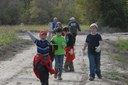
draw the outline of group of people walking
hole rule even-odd
[[[53,20],[51,27],[52,30],[50,34],[53,37],[47,37],[47,31],[43,30],[40,31],[39,34],[40,39],[35,38],[31,32],[26,30],[25,31],[30,37],[37,47],[37,53],[35,57],[34,56],[33,66],[34,71],[38,79],[39,77],[41,84],[42,85],[49,85],[49,72],[52,74],[54,74],[54,78],[60,80],[62,80],[62,73],[63,71],[68,72],[73,72],[75,71],[73,63],[73,61],[75,58],[74,48],[76,39],[77,31],[81,31],[78,23],[73,16],[72,18],[71,16],[68,26],[64,27],[63,28],[61,22],[58,22],[56,16]],[[97,29],[98,27],[96,24],[92,24],[91,26],[90,24],[91,32],[87,37],[87,38],[83,47],[83,53],[86,48],[88,45],[88,54],[90,65],[90,81],[94,80],[95,76],[95,72],[99,78],[102,78],[100,68],[100,59],[101,49],[100,51],[101,46],[100,41],[102,41],[101,35],[97,33]],[[53,66],[52,62],[55,61],[55,67],[53,70]],[[64,58],[65,58],[65,62],[64,62]],[[64,64],[63,66],[63,62]]]

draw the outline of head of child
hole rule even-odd
[[[57,22],[57,23],[56,27],[61,28],[62,28],[62,26],[61,22]]]
[[[40,40],[45,41],[47,37],[47,31],[43,30],[42,29],[39,33]]]
[[[92,33],[92,34],[96,34],[97,33],[98,25],[95,23],[94,23],[90,25],[90,29]]]
[[[55,31],[57,36],[61,36],[62,32],[62,29],[60,28],[56,28],[56,30]]]
[[[64,27],[63,30],[64,35],[65,35],[69,32],[69,28],[68,27]]]

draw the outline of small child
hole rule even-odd
[[[34,58],[33,65],[34,69],[33,67],[34,71],[35,75],[36,73],[37,78],[39,78],[41,83],[41,85],[49,85],[48,81],[49,77],[49,72],[52,74],[56,74],[56,72],[53,68],[52,70],[51,62],[52,63],[51,59],[49,55],[50,51],[50,43],[46,40],[47,34],[47,32],[43,30],[39,32],[39,34],[40,40],[36,39],[30,31],[25,31],[30,37],[35,44],[36,44],[37,48],[37,53],[35,57]]]
[[[67,45],[65,49],[66,51],[66,56],[65,54],[66,60],[64,66],[64,71],[68,72],[71,71],[69,72],[74,72],[74,68],[73,61],[75,58],[74,50],[73,45],[74,47],[73,40],[74,42],[72,33],[69,32],[69,28],[68,27],[64,27],[63,30],[63,31],[65,35],[66,43]]]
[[[52,37],[54,38],[51,39],[51,42],[53,42],[55,50],[55,69],[57,73],[57,76],[55,73],[54,78],[57,78],[58,76],[58,80],[62,80],[62,74],[63,62],[64,56],[66,52],[65,53],[66,41],[64,37],[63,37],[61,33],[62,33],[62,29],[61,28],[57,28],[56,31],[56,35]]]

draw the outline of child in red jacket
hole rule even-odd
[[[63,29],[63,33],[64,32],[67,45],[66,49],[65,47],[66,52],[66,56],[65,54],[66,60],[64,66],[64,70],[67,72],[71,71],[69,72],[74,72],[74,68],[73,61],[75,58],[74,50],[73,45],[74,47],[73,41],[74,43],[74,38],[72,34],[72,33],[69,32],[69,28],[68,27],[64,27]]]
[[[36,44],[37,48],[37,53],[35,57],[34,56],[33,67],[35,68],[33,68],[35,75],[36,73],[37,78],[39,78],[41,83],[41,85],[49,85],[48,81],[49,77],[49,72],[52,74],[56,74],[56,72],[53,68],[52,70],[51,62],[52,63],[51,59],[49,55],[50,51],[50,43],[46,40],[47,34],[47,32],[43,30],[39,32],[39,34],[40,40],[36,39],[30,31],[24,31],[27,32],[27,33],[35,44]]]

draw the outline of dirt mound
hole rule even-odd
[[[33,45],[32,41],[23,39],[19,39],[21,40],[17,40],[6,45],[0,46],[0,60],[10,59],[18,53],[31,46],[32,45]]]

